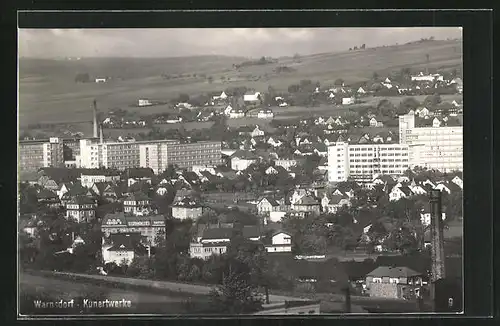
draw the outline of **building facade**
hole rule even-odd
[[[34,172],[43,167],[59,167],[64,166],[64,158],[63,141],[59,138],[55,137],[48,140],[36,140],[20,141],[18,146],[19,150],[18,164],[20,172]]]
[[[373,179],[373,176],[377,174],[400,175],[404,173],[410,166],[409,157],[409,149],[408,145],[402,144],[350,144],[346,142],[338,142],[328,146],[328,180],[331,182],[341,182],[346,181],[350,177],[360,181]]]
[[[124,233],[140,233],[141,235],[146,237],[148,243],[149,243],[153,246],[157,245],[158,236],[161,234],[165,234],[166,229],[165,226],[165,219],[163,215],[141,216],[142,217],[134,216],[127,216],[123,213],[108,214],[104,218],[101,225],[101,230],[107,238],[108,237],[113,234]]]
[[[442,127],[438,125],[431,127],[415,127],[415,116],[411,114],[399,116],[399,124],[400,142],[409,145],[410,161],[412,166],[417,166],[430,169],[435,169],[442,172],[463,171],[463,126]]]
[[[222,163],[220,142],[207,141],[192,143],[181,143],[176,140],[159,140],[143,141],[121,142],[99,142],[94,140],[86,139],[80,141],[80,166],[84,168],[95,168],[99,167],[114,168],[121,170],[138,167],[150,168],[156,173],[161,173],[171,164],[176,165],[180,168],[190,168],[196,165],[217,165]]]

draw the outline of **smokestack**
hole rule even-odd
[[[444,262],[445,258],[444,254],[443,231],[442,215],[441,196],[441,191],[437,190],[432,190],[430,194],[431,232],[432,237],[431,240],[431,279],[431,291],[432,299],[435,300],[435,290],[434,283],[439,280],[445,278],[445,267]]]
[[[98,133],[97,116],[97,112],[96,101],[94,98],[93,105],[93,137],[96,138],[98,137]]]
[[[102,124],[99,125],[100,129],[100,136],[99,134],[100,140],[100,144],[104,143],[103,142],[103,129]]]

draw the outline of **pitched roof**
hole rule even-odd
[[[238,150],[230,156],[232,157],[230,158],[236,158],[250,160],[256,160],[258,157],[253,153],[249,151],[242,150]]]
[[[95,204],[95,202],[93,200],[86,196],[78,196],[74,198],[68,203],[73,204],[82,205],[91,204]]]
[[[141,192],[136,192],[138,193],[134,193],[125,198],[124,201],[147,201],[151,199],[145,194]]]
[[[319,205],[318,199],[317,201],[314,197],[313,197],[309,195],[306,195],[300,199],[296,205]]]
[[[422,274],[411,269],[407,267],[399,267],[383,266],[379,266],[374,270],[367,274],[367,276],[378,277],[388,277],[397,278],[404,277],[421,276]]]
[[[148,168],[130,168],[125,170],[125,175],[129,178],[150,178],[154,176],[154,173],[152,169]]]
[[[198,208],[202,206],[194,199],[188,197],[185,197],[173,204],[177,207],[192,208]]]
[[[52,199],[57,198],[58,200],[58,196],[53,192],[52,191],[45,188],[42,188],[37,194],[37,198],[40,199]]]
[[[272,206],[279,206],[279,204],[274,198],[270,197],[266,197],[262,198],[259,202],[259,204],[262,200],[266,199],[271,205]]]
[[[96,175],[115,176],[119,176],[120,174],[118,171],[109,169],[83,169],[81,173],[81,175]]]
[[[202,239],[209,239],[213,240],[218,239],[231,239],[234,234],[235,230],[232,228],[208,228],[203,231],[203,234]]]
[[[398,188],[407,196],[411,196],[412,194],[412,193],[411,189],[407,186],[402,186]]]

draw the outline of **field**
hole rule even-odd
[[[184,58],[144,59],[83,59],[78,61],[21,59],[19,66],[19,119],[21,127],[34,123],[70,121],[75,122],[92,120],[91,103],[96,98],[99,111],[106,111],[113,108],[121,108],[133,111],[148,113],[164,112],[164,106],[130,107],[141,98],[162,101],[167,101],[183,93],[194,95],[215,91],[221,91],[229,87],[244,86],[265,92],[271,86],[278,90],[286,90],[289,85],[296,83],[303,79],[318,81],[323,85],[330,85],[338,78],[342,78],[348,83],[370,79],[375,71],[381,76],[405,67],[422,69],[426,67],[447,68],[460,68],[462,63],[462,44],[456,41],[436,41],[426,43],[374,48],[363,50],[302,56],[300,63],[293,63],[291,58],[280,58],[279,63],[259,66],[252,66],[235,70],[231,65],[243,62],[243,58],[208,56]],[[86,72],[93,78],[107,76],[113,78],[107,83],[74,83],[75,75]],[[292,72],[276,74],[272,71],[278,65],[284,65],[297,69]],[[176,78],[164,79],[161,74],[176,75]],[[202,75],[213,76],[213,82],[209,83]],[[429,54],[430,61],[426,64],[426,54]]]

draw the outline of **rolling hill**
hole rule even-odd
[[[291,58],[281,58],[277,63],[249,66],[238,69],[233,68],[233,64],[238,64],[249,59],[239,57],[207,56],[175,58],[84,58],[77,60],[19,59],[19,115],[20,127],[39,122],[82,121],[89,121],[91,117],[90,105],[93,99],[97,99],[99,108],[105,110],[118,107],[130,109],[129,105],[136,103],[139,98],[148,98],[154,100],[165,101],[176,97],[181,93],[193,95],[215,91],[221,91],[232,86],[244,86],[265,92],[270,85],[279,90],[286,90],[288,86],[303,79],[318,81],[323,85],[331,84],[340,77],[348,83],[370,79],[375,71],[381,76],[405,67],[418,70],[428,68],[448,69],[455,68],[460,71],[462,64],[462,41],[428,41],[428,42],[373,48],[335,53],[327,53],[303,56],[298,63]],[[92,79],[107,76],[112,78],[108,83],[75,83],[75,76],[80,73],[88,73]],[[276,73],[274,69],[279,66],[286,66],[292,68],[290,72]],[[151,114],[155,107],[136,109]],[[210,83],[205,76],[211,76],[214,80]]]

